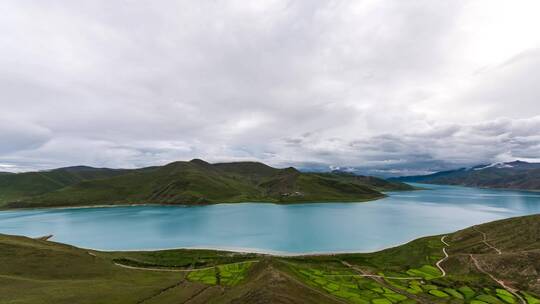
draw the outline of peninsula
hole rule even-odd
[[[223,203],[250,202],[294,203],[303,202],[360,202],[384,197],[383,191],[410,190],[415,188],[400,182],[393,182],[373,177],[354,175],[342,172],[316,173],[301,172],[294,168],[277,169],[259,162],[209,163],[199,159],[174,162],[166,165],[136,169],[119,169],[95,168],[82,166],[62,168],[48,171],[32,172],[13,174],[6,173],[0,175],[0,208],[68,207],[77,206],[148,204],[178,204],[193,205]]]

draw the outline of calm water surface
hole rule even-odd
[[[540,213],[540,193],[520,191],[492,190],[447,186],[422,185],[432,190],[390,193],[388,198],[366,203],[318,203],[291,205],[282,205],[259,203],[225,204],[193,207],[171,206],[142,206],[95,208],[26,210],[0,212],[0,233],[23,235],[33,237],[54,234],[53,240],[82,247],[107,250],[124,250],[190,247],[206,248],[243,249],[278,253],[303,253],[357,251],[371,251],[399,244],[422,236],[446,233],[484,222],[521,215]]]

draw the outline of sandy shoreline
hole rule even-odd
[[[140,249],[116,250],[111,250],[95,248],[80,247],[72,244],[62,243],[68,245],[87,250],[102,252],[149,252],[171,250],[201,250],[218,251],[241,254],[257,254],[278,257],[298,257],[321,256],[328,256],[350,254],[365,254],[374,253],[401,246],[418,239],[429,237],[439,237],[447,233],[442,233],[437,235],[427,235],[416,237],[404,242],[376,249],[364,251],[356,251],[352,250],[350,251],[314,252],[288,252],[255,248],[239,247],[215,246],[173,247]],[[54,241],[53,239],[48,241]]]

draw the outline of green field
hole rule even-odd
[[[540,289],[537,284],[538,274],[525,274],[524,269],[539,269],[540,242],[538,238],[540,227],[540,216],[527,216],[478,226],[447,235],[449,258],[442,265],[448,274],[444,278],[435,264],[442,256],[443,244],[438,236],[422,238],[401,246],[373,253],[286,257],[205,250],[169,250],[144,252],[108,252],[90,251],[53,242],[0,234],[0,303],[189,303],[345,303],[378,304],[438,303],[505,304],[521,303],[521,298],[528,304],[539,304]],[[518,290],[519,297],[503,288],[484,272],[504,281]],[[477,231],[484,231],[489,237],[490,244],[504,252],[499,255],[482,242],[482,235]],[[474,265],[471,255],[481,264],[483,272]]]
[[[199,282],[211,285],[216,285],[233,286],[237,285],[243,281],[246,277],[248,271],[253,264],[258,261],[248,261],[246,262],[239,262],[237,263],[220,265],[207,269],[195,271],[190,272],[187,276],[188,280],[195,282]]]

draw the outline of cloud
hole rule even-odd
[[[523,51],[497,66],[491,68],[487,68],[474,76],[476,85],[463,93],[459,98],[459,102],[463,105],[475,110],[484,112],[491,116],[502,116],[512,118],[526,117],[532,114],[537,114],[540,109],[539,102],[540,91],[536,80],[540,75],[540,48],[524,50]]]
[[[332,163],[342,167],[349,166],[361,172],[366,172],[378,175],[420,174],[453,168],[471,166],[490,161],[510,161],[516,159],[524,159],[532,161],[540,161],[539,153],[540,147],[540,136],[538,132],[540,125],[540,115],[532,118],[515,120],[507,119],[500,119],[473,124],[445,126],[434,126],[430,129],[417,132],[397,135],[393,134],[384,134],[349,142],[341,142],[341,145],[348,145],[350,149],[342,147],[334,150],[343,152],[339,160]],[[307,164],[307,167],[320,169],[325,161],[318,163]]]
[[[27,122],[14,120],[6,117],[0,118],[0,154],[3,154],[17,152],[28,150],[36,149],[46,143],[50,139],[51,135],[49,130],[45,128]]]
[[[415,2],[377,1],[319,1],[297,2],[275,0],[250,3],[243,1],[210,2],[166,1],[148,3],[125,1],[55,1],[46,4],[36,1],[3,1],[0,8],[7,13],[0,21],[0,83],[1,131],[0,162],[18,171],[76,164],[117,167],[131,167],[161,164],[169,161],[199,157],[210,161],[257,160],[280,166],[294,165],[312,168],[345,167],[363,167],[371,170],[424,171],[509,158],[533,158],[538,149],[539,91],[537,87],[540,39],[535,30],[540,24],[532,12],[537,5],[535,1],[525,1],[515,8],[520,14],[509,14],[507,6],[489,1]]]

